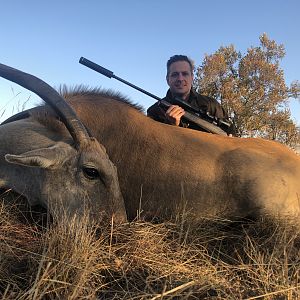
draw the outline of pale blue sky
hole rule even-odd
[[[300,8],[300,0],[251,0],[247,1],[237,0],[200,1],[158,0],[145,1],[139,0],[112,0],[108,1],[94,0],[53,0],[49,1],[33,0],[10,0],[1,2],[0,11],[0,62],[22,70],[39,77],[54,87],[64,84],[70,85],[83,84],[91,86],[100,86],[120,91],[146,108],[156,101],[113,79],[109,79],[85,67],[78,63],[79,58],[83,56],[111,70],[118,76],[139,86],[160,97],[164,96],[167,89],[165,77],[167,59],[174,54],[185,54],[191,57],[197,65],[201,64],[205,53],[210,54],[216,51],[219,47],[232,44],[244,54],[249,46],[259,46],[259,36],[265,32],[272,39],[285,46],[286,55],[281,64],[288,84],[295,80],[300,80],[300,41],[299,36],[300,20],[299,16]],[[16,85],[0,78],[0,121],[21,109],[27,99],[26,109],[37,103],[38,98]],[[294,99],[291,105],[293,117],[300,125],[300,104]]]

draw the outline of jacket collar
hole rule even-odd
[[[197,98],[196,92],[192,89],[191,89],[189,97],[187,100],[187,102],[192,102],[190,101],[194,98]],[[166,95],[166,99],[167,98],[172,100],[173,98],[173,96],[169,88]]]

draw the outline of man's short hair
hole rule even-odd
[[[175,56],[171,56],[170,58],[167,62],[167,76],[169,75],[169,71],[171,64],[176,62],[179,61],[185,61],[190,64],[191,73],[193,73],[194,67],[193,61],[188,57],[185,55],[173,55]]]

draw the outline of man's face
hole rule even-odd
[[[189,63],[185,61],[178,61],[171,64],[169,69],[169,73],[167,76],[167,82],[170,88],[171,93],[175,96],[179,96],[185,100],[188,96],[192,87],[193,75],[191,71]]]

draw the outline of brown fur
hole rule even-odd
[[[299,216],[299,196],[300,158],[289,149],[275,142],[258,139],[247,139],[218,136],[188,129],[179,128],[156,122],[146,117],[142,112],[141,108],[134,105],[125,98],[116,93],[101,91],[97,89],[91,90],[81,87],[71,91],[64,89],[63,95],[75,110],[82,121],[90,130],[93,135],[104,145],[110,158],[118,168],[119,180],[129,218],[133,219],[141,208],[145,216],[156,217],[170,217],[183,212],[192,218],[207,217],[244,217],[261,215],[284,216]]]

